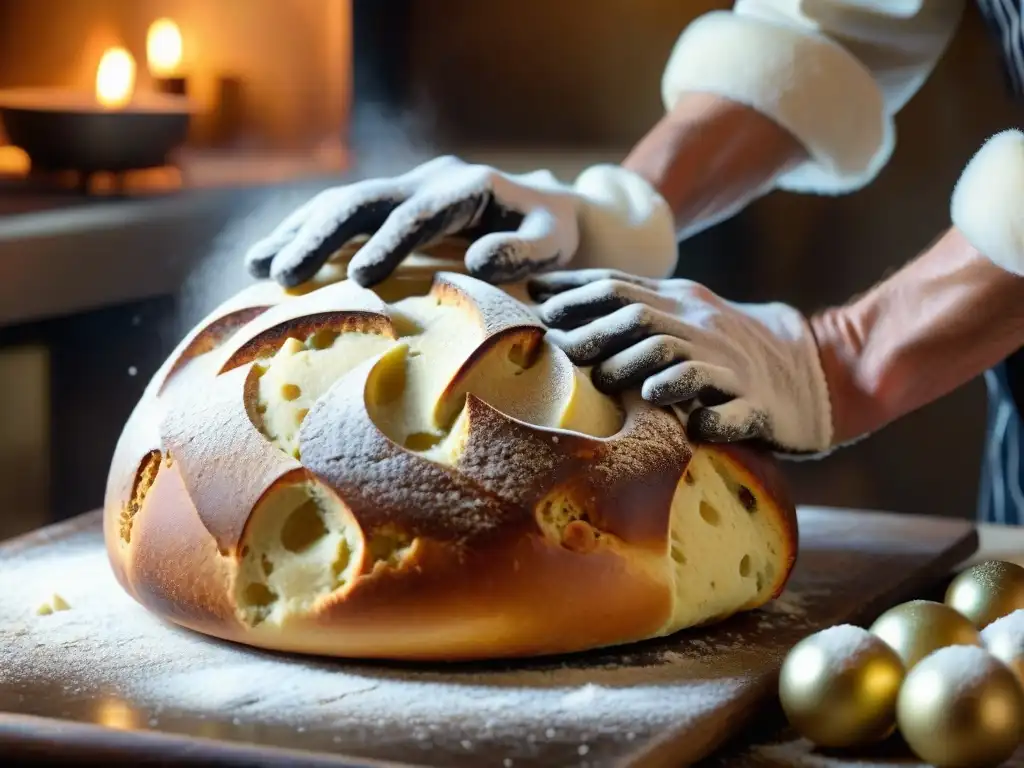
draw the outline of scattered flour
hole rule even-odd
[[[239,724],[255,722],[326,734],[339,751],[379,734],[380,740],[473,753],[481,741],[511,745],[521,751],[563,743],[572,760],[592,759],[602,740],[621,742],[624,751],[665,726],[700,725],[713,706],[743,696],[750,683],[765,673],[765,651],[752,650],[748,633],[764,634],[769,647],[775,635],[802,636],[801,597],[787,596],[761,612],[762,618],[747,624],[745,634],[717,629],[691,641],[678,638],[564,660],[540,660],[506,664],[419,667],[349,663],[272,654],[213,640],[163,622],[136,604],[114,581],[98,531],[91,531],[53,542],[45,552],[29,552],[7,558],[0,572],[0,593],[9,597],[0,604],[0,690],[25,691],[25,712],[31,712],[31,696],[46,696],[50,712],[54,701],[117,697],[147,709],[139,722],[158,729],[171,712]],[[36,615],[38,597],[25,594],[24,584],[38,584],[60,593],[75,610]],[[779,658],[786,640],[767,654]],[[527,755],[509,750],[509,759]]]

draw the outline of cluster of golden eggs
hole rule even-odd
[[[782,708],[794,729],[820,748],[859,748],[889,738],[897,731],[918,758],[939,768],[990,768],[1008,760],[1020,744],[1024,727],[1024,567],[1004,561],[988,561],[961,571],[949,585],[943,602],[916,599],[889,609],[867,629],[847,624],[832,627],[804,638],[788,654],[780,671],[779,692]]]

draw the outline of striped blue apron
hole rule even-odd
[[[1016,525],[1024,523],[1024,470],[1021,459],[1024,448],[1024,428],[1021,417],[1024,400],[1024,348],[985,374],[988,397],[987,433],[981,471],[978,511],[979,521]],[[1000,51],[1008,86],[1018,97],[1024,98],[1024,32],[1021,21],[1024,14],[1024,0],[977,0],[977,4]]]

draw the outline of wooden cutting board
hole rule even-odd
[[[165,764],[325,765],[488,766],[679,766],[702,759],[742,730],[775,693],[777,670],[786,651],[806,634],[840,622],[866,623],[889,606],[919,594],[975,551],[978,537],[972,525],[964,521],[813,508],[800,509],[801,552],[788,592],[769,607],[709,628],[684,632],[667,639],[578,656],[513,663],[429,667],[347,663],[280,656],[218,642],[160,622],[127,598],[110,576],[96,512],[0,545],[0,714],[0,754],[16,757],[34,754],[87,754],[108,764],[137,764],[142,757],[158,754]],[[55,591],[69,602],[70,610],[39,617],[35,607]]]

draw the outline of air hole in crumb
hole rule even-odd
[[[709,586],[710,586],[711,591],[712,590],[716,589],[716,583],[715,581],[711,581]]]
[[[161,465],[162,459],[159,451],[151,451],[145,456],[140,465],[135,478],[130,498],[122,510],[119,521],[119,529],[121,537],[125,543],[131,543],[131,532],[134,519],[141,509],[148,493],[155,481]]]
[[[322,328],[309,336],[306,340],[306,346],[311,349],[318,350],[326,349],[332,346],[340,334],[337,332],[326,328]]]
[[[754,495],[746,486],[740,485],[738,492],[738,498],[745,509],[749,512],[755,512],[757,507],[757,501]]]
[[[374,372],[375,383],[373,399],[377,405],[383,405],[395,402],[402,396],[406,385],[406,369],[404,361],[391,361],[383,365],[378,365]]]
[[[765,576],[766,580],[773,581],[775,577],[775,566],[771,563],[767,563],[765,569]]]
[[[244,558],[248,556],[250,549],[248,545],[244,545],[241,549],[239,554],[241,558]]]
[[[679,564],[682,565],[686,563],[686,558],[684,554],[681,549],[677,548],[676,546],[672,546],[671,551],[671,556],[674,561]]]
[[[510,349],[508,353],[508,360],[514,365],[521,369],[530,368],[530,356],[526,346],[522,343],[515,343]]]
[[[751,571],[751,559],[749,555],[744,555],[740,562],[739,567],[739,572],[741,576],[745,578],[749,576]]]
[[[270,605],[277,599],[277,595],[264,584],[258,582],[254,582],[246,586],[244,593],[244,600],[248,605],[256,607],[266,607]]]
[[[720,516],[718,510],[704,500],[700,502],[699,510],[700,516],[709,524],[713,526],[718,526],[720,523]]]
[[[760,572],[756,574],[756,590],[759,592],[764,589],[766,582],[765,578],[763,573]]]
[[[301,552],[307,549],[328,533],[327,529],[320,511],[313,500],[308,500],[290,514],[281,530],[281,544],[289,551],[295,553]]]
[[[410,317],[392,310],[391,315],[392,324],[398,336],[403,337],[413,336],[422,333],[423,329],[417,322]]]
[[[385,562],[391,565],[397,564],[401,560],[402,552],[408,542],[408,538],[393,529],[381,529],[372,535],[368,543],[368,551],[373,562]]]
[[[286,383],[281,386],[281,394],[282,398],[288,401],[292,401],[298,399],[302,394],[301,389],[298,385],[291,383]]]
[[[424,432],[417,432],[409,435],[404,442],[404,447],[413,451],[425,451],[437,445],[441,441],[442,436]]]
[[[273,564],[265,553],[261,557],[261,564],[264,575],[268,577],[272,574],[274,569]]]
[[[338,549],[334,560],[332,563],[332,573],[335,583],[335,587],[340,586],[343,581],[340,577],[348,567],[351,560],[351,550],[346,539],[341,539],[338,545]]]
[[[696,480],[692,472],[688,470],[684,475],[684,479],[687,485],[692,486],[695,484]]]

